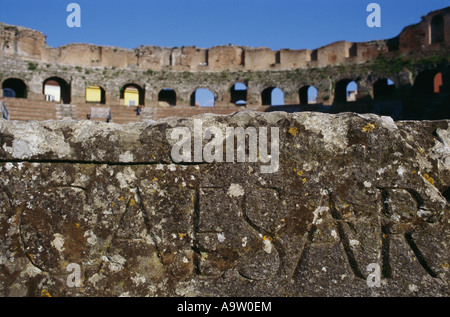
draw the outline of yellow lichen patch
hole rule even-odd
[[[291,128],[290,128],[288,132],[292,135],[295,136],[299,133],[298,128],[293,127]]]
[[[425,155],[425,151],[418,147],[417,149],[422,156],[424,156]]]
[[[445,263],[441,265],[444,270],[448,270],[450,266],[450,264],[449,263]]]
[[[309,193],[305,193],[305,197],[309,195]]]
[[[131,198],[129,204],[130,206],[134,206],[136,203],[135,199],[133,198]]]
[[[434,185],[434,179],[427,174],[425,174],[424,177],[430,184]]]
[[[80,223],[76,223],[75,226],[76,229],[80,228]]]
[[[42,297],[52,297],[51,295],[47,290],[43,289],[41,292]]]
[[[208,256],[208,254],[204,252],[201,252],[201,260],[202,262],[206,260]]]
[[[124,197],[122,195],[119,199],[120,201],[124,201]]]
[[[349,212],[344,213],[344,217],[347,218],[351,217],[353,214],[351,211],[347,211]]]
[[[181,240],[182,239],[185,237],[186,237],[187,234],[185,233],[178,233],[178,234]]]
[[[156,177],[151,181],[155,181],[153,182],[158,181],[158,178]]]
[[[114,207],[115,205],[114,201],[112,204],[111,202],[111,207]]]
[[[267,240],[271,242],[273,241],[272,237],[268,236],[263,236],[263,240]]]
[[[368,123],[367,125],[363,127],[362,131],[366,133],[369,132],[369,133],[374,131],[375,127],[375,125],[371,123]]]
[[[34,261],[34,257],[33,254],[28,254],[28,258],[29,257],[31,261]]]
[[[304,185],[307,181],[307,179],[305,178],[304,179],[303,177],[302,182]]]
[[[417,172],[416,171],[412,171],[412,174],[416,174]]]

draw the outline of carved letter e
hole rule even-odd
[[[75,3],[70,3],[67,7],[66,11],[68,12],[72,12],[67,18],[66,22],[68,27],[72,28],[75,27],[81,27],[81,8],[79,4]]]

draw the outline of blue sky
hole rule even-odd
[[[26,26],[40,31],[47,35],[47,43],[53,47],[71,43],[86,43],[133,48],[143,45],[150,45],[174,47],[188,46],[207,47],[231,44],[257,47],[264,46],[277,50],[282,48],[301,49],[314,49],[333,42],[343,40],[356,42],[391,38],[397,36],[405,26],[419,22],[422,15],[450,5],[449,0],[279,0],[86,0],[0,0],[0,21],[10,24]],[[373,1],[381,5],[382,28],[368,28],[365,20],[369,14],[366,10],[367,5]],[[81,7],[81,28],[69,28],[66,24],[67,17],[70,13],[66,12],[67,4],[77,2]]]

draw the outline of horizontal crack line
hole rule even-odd
[[[179,163],[162,161],[154,162],[122,162],[100,161],[77,160],[51,159],[0,159],[0,164],[5,163],[28,163],[51,164],[72,164],[95,165],[122,166],[143,166],[166,165],[192,166],[210,164],[205,162],[193,163],[187,163],[181,162]]]

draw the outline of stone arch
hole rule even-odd
[[[374,99],[377,99],[390,96],[395,92],[396,88],[395,84],[391,79],[387,78],[383,78],[376,81],[373,86],[373,91]]]
[[[247,104],[247,97],[248,89],[246,84],[240,82],[234,83],[230,89],[230,102],[238,106],[242,106]]]
[[[215,105],[215,94],[210,90],[206,88],[197,88],[191,95],[191,106],[206,107],[214,107]]]
[[[3,95],[5,97],[23,98],[27,98],[28,92],[28,88],[26,84],[22,79],[16,78],[8,78],[2,83]]]
[[[106,104],[106,92],[104,88],[100,86],[96,85],[90,85],[86,87],[86,102],[89,103],[95,103]]]
[[[274,87],[268,87],[263,90],[261,94],[261,99],[262,105],[268,105],[273,106],[284,105],[284,93],[280,88],[276,87],[272,86]]]
[[[426,70],[418,74],[414,82],[413,89],[416,94],[431,94],[440,93],[443,85],[442,73],[438,70],[434,69],[432,70]]]
[[[49,78],[45,79],[43,83],[43,93],[47,101],[54,101],[60,103],[66,104],[70,104],[71,100],[71,88],[69,83],[65,80],[59,77],[54,76]]]
[[[311,85],[306,85],[301,88],[300,87],[299,94],[300,104],[311,104],[316,103],[318,91],[317,88]]]
[[[158,94],[158,102],[162,102],[166,103],[171,106],[176,106],[177,102],[177,96],[176,91],[170,88],[162,88]]]
[[[120,90],[120,100],[123,100],[123,105],[128,106],[132,106],[145,105],[145,92],[143,88],[139,85],[134,83],[126,83],[128,84],[123,85]]]
[[[335,90],[335,102],[339,103],[356,101],[357,89],[357,85],[355,81],[351,79],[343,79],[338,82],[337,82]]]
[[[430,26],[430,34],[431,44],[436,43],[444,42],[445,33],[444,32],[444,17],[441,15],[436,15],[431,19]]]

